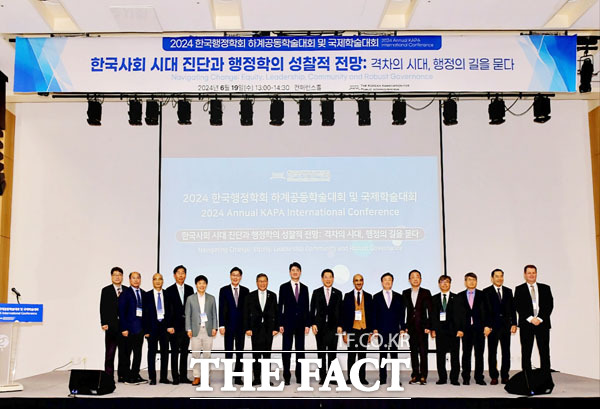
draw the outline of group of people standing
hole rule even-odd
[[[306,337],[311,330],[316,339],[320,367],[320,384],[324,381],[331,362],[335,359],[339,337],[348,347],[347,358],[348,372],[357,359],[365,358],[368,345],[379,346],[379,360],[387,357],[396,358],[402,337],[408,333],[412,370],[410,383],[427,384],[429,336],[435,339],[438,376],[437,384],[447,384],[446,356],[450,354],[450,383],[458,386],[460,374],[464,384],[470,384],[472,351],[475,355],[474,381],[485,386],[483,371],[485,341],[487,337],[491,384],[506,383],[509,377],[511,336],[520,328],[520,333],[523,370],[530,371],[533,342],[537,340],[542,369],[550,371],[549,334],[553,299],[549,286],[537,282],[537,267],[530,265],[524,267],[525,283],[516,287],[514,297],[511,289],[503,285],[504,273],[499,268],[491,272],[492,285],[482,290],[477,290],[477,275],[468,272],[464,278],[465,290],[457,294],[450,291],[452,279],[447,275],[440,276],[438,282],[440,292],[432,296],[430,291],[421,287],[421,273],[417,270],[410,271],[408,276],[410,287],[401,293],[392,290],[394,276],[388,272],[380,276],[382,290],[373,295],[363,290],[364,278],[360,273],[353,276],[354,289],[345,294],[333,287],[334,272],[328,268],[321,272],[322,287],[314,290],[309,300],[309,288],[299,281],[303,270],[298,262],[289,265],[290,280],[280,286],[278,295],[268,289],[268,276],[262,273],[256,276],[256,290],[252,291],[240,284],[244,272],[236,266],[230,270],[230,284],[220,288],[218,300],[207,292],[208,278],[200,274],[195,279],[196,293],[186,282],[187,269],[178,265],[173,272],[175,283],[163,290],[163,276],[159,272],[152,276],[153,289],[145,292],[140,288],[141,276],[137,271],[129,274],[129,288],[122,284],[123,270],[116,266],[111,271],[111,284],[102,289],[100,306],[101,324],[105,334],[105,372],[114,377],[114,357],[118,349],[118,381],[133,384],[147,383],[139,374],[144,337],[148,343],[148,371],[150,384],[157,384],[155,358],[160,345],[160,383],[200,383],[199,365],[193,367],[193,380],[188,378],[188,355],[190,344],[194,358],[209,358],[214,338],[219,332],[224,338],[225,357],[236,359],[234,371],[242,372],[241,360],[248,335],[252,344],[254,385],[260,383],[259,358],[269,358],[274,336],[282,335],[283,380],[287,386],[291,383],[291,351],[294,346],[296,362],[295,379],[300,384]],[[379,380],[383,384],[387,383],[387,369],[379,368]],[[360,383],[368,385],[364,364],[359,371]],[[498,343],[502,351],[502,366],[497,370]],[[167,378],[170,351],[172,382]],[[462,371],[458,356],[462,342]],[[234,383],[241,385],[243,380],[236,376]]]

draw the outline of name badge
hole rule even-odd
[[[142,317],[142,308],[137,307],[136,310],[136,317]]]
[[[207,314],[203,312],[203,313],[200,314],[201,322],[202,323],[206,323],[208,320]]]
[[[446,312],[440,312],[440,321],[446,321]]]
[[[360,310],[355,310],[355,319],[353,320],[358,321],[362,321],[362,311]]]

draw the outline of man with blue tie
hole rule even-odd
[[[391,352],[398,350],[401,335],[404,334],[406,328],[405,317],[405,308],[401,294],[392,290],[394,278],[390,272],[387,272],[381,276],[382,290],[373,296],[374,317],[373,332],[374,336],[378,333],[379,351],[390,351],[389,354],[392,359],[398,358],[398,352]],[[379,375],[381,384],[387,384],[387,367],[381,367],[381,360],[388,357],[388,352],[380,353],[379,360],[380,364]]]
[[[289,267],[289,272],[291,280],[281,285],[279,291],[279,303],[278,308],[280,331],[283,337],[282,342],[282,351],[291,351],[295,340],[295,350],[302,351],[305,349],[305,337],[309,331],[310,320],[309,303],[309,294],[307,286],[299,282],[301,274],[301,265],[297,262],[292,262]],[[291,353],[282,353],[283,367],[283,374],[285,385],[290,385],[291,373],[290,369]],[[301,383],[301,375],[302,367],[299,360],[305,357],[304,351],[295,353],[296,361],[296,367],[295,374],[297,383]]]
[[[160,343],[160,357],[161,361],[160,376],[160,383],[167,384],[171,383],[167,378],[169,350],[169,341],[165,318],[167,314],[164,299],[163,282],[163,278],[161,274],[157,273],[152,277],[153,290],[146,292],[143,301],[143,323],[145,336],[148,342],[148,352],[147,356],[149,379],[150,385],[156,385],[156,358],[157,348]]]
[[[511,334],[515,334],[517,329],[517,320],[512,291],[510,288],[503,286],[504,280],[504,272],[500,269],[494,269],[491,274],[492,285],[482,290],[488,299],[488,303],[490,307],[492,332],[488,336],[488,358],[489,372],[491,379],[491,385],[497,385],[499,373],[497,366],[497,356],[498,342],[501,346],[502,360],[500,373],[502,384],[506,384],[509,378],[510,362],[510,352]]]
[[[148,381],[141,377],[139,372],[140,368],[144,334],[142,321],[143,313],[143,297],[144,291],[140,288],[141,280],[141,276],[139,272],[133,272],[129,274],[130,287],[125,290],[119,298],[119,320],[121,332],[126,339],[126,345],[127,349],[126,358],[126,367],[128,371],[126,383],[131,384],[138,384],[145,383]],[[133,359],[130,367],[130,361],[131,353],[133,353]]]
[[[246,296],[249,294],[248,288],[240,285],[243,272],[239,267],[233,267],[230,272],[230,278],[231,284],[223,287],[219,290],[219,322],[220,326],[219,331],[224,338],[224,346],[226,351],[244,351],[245,332],[243,326],[243,308]],[[241,360],[243,353],[236,353],[236,361],[234,370],[237,372],[242,372]],[[235,377],[235,384],[242,385],[243,383],[241,377]],[[226,352],[224,357],[229,359],[233,356],[233,352]]]

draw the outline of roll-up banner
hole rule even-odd
[[[397,36],[243,37],[88,37],[16,38],[14,93],[50,92],[61,93],[117,92],[246,93],[295,93],[458,92],[576,92],[576,36],[533,35],[529,36],[506,35],[502,36]]]

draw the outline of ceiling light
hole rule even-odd
[[[159,118],[160,106],[158,100],[146,100],[146,106],[145,123],[150,126],[157,126],[159,122]]]
[[[358,119],[358,126],[371,126],[371,112],[369,108],[369,100],[365,99],[357,100],[358,106],[358,110],[357,114],[359,118]]]
[[[321,103],[322,126],[333,126],[335,122],[334,101],[326,99],[328,100],[322,100]]]
[[[210,100],[210,104],[209,113],[210,120],[209,121],[211,126],[220,126],[223,124],[222,117],[223,113],[222,108],[222,101],[217,99],[212,99],[214,100]]]
[[[243,126],[253,126],[253,101],[249,99],[245,99],[240,101],[240,124]]]
[[[285,122],[283,121],[284,115],[284,104],[282,100],[276,99],[272,99],[270,106],[270,125],[276,126],[280,126]]]
[[[594,67],[591,58],[585,58],[581,66],[580,73],[580,80],[579,93],[586,93],[591,92],[592,87],[591,86],[591,79],[593,75]]]
[[[191,125],[191,104],[189,100],[182,99],[177,102],[177,108],[178,124],[185,125]]]
[[[312,125],[312,109],[311,100],[307,99],[298,101],[299,111],[298,110],[299,118],[299,126],[308,126]]]
[[[550,113],[551,113],[550,99],[546,96],[539,95],[535,97],[533,105],[534,115],[534,122],[539,123],[544,123],[551,119]]]
[[[457,118],[457,104],[455,100],[449,97],[443,104],[443,122],[445,126],[455,125],[458,123]]]
[[[129,124],[133,126],[142,126],[142,103],[140,100],[132,99],[129,102],[129,108],[128,112],[129,120]]]
[[[400,99],[398,99],[393,102],[392,111],[392,116],[393,120],[392,125],[402,125],[406,124],[406,102]]]
[[[504,100],[497,97],[491,101],[488,107],[489,121],[490,119],[489,125],[497,125],[501,124],[505,122],[505,116],[506,108]]]
[[[101,103],[96,100],[88,100],[87,119],[87,123],[92,126],[101,126],[102,107]]]

